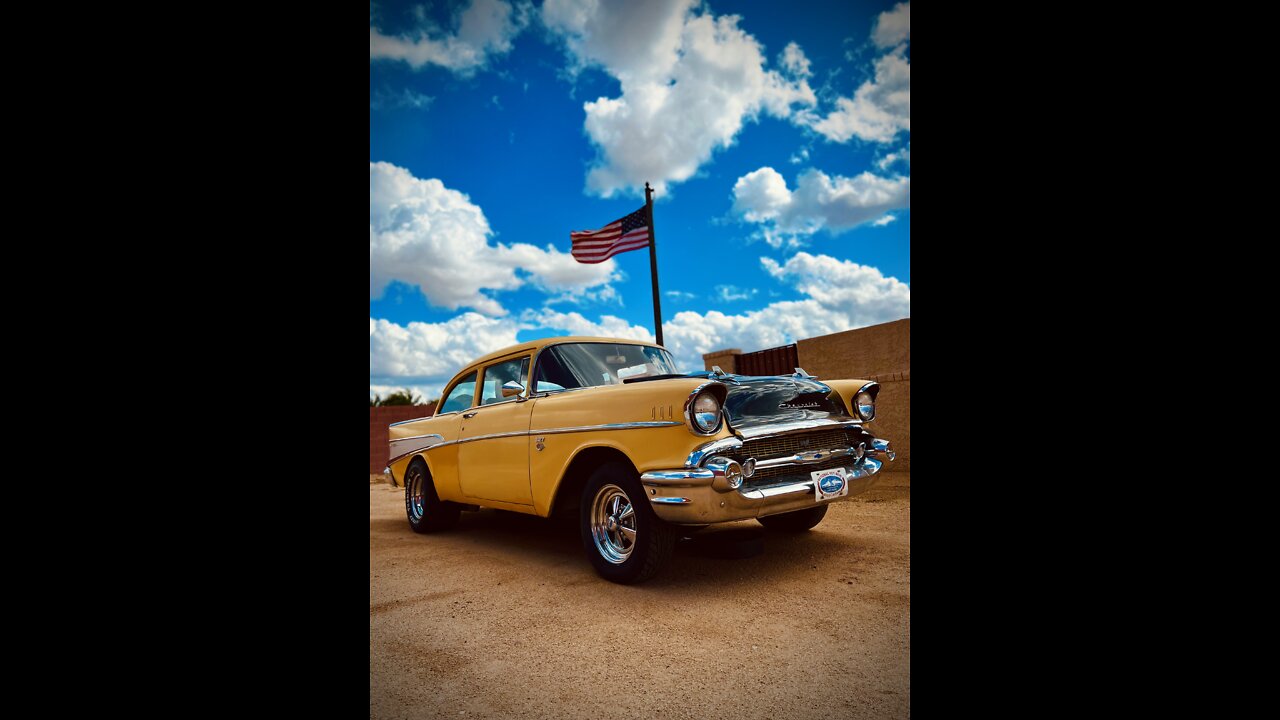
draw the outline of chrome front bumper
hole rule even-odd
[[[655,513],[663,520],[674,524],[699,525],[740,520],[778,514],[843,500],[868,490],[874,483],[885,462],[892,461],[895,456],[887,441],[877,439],[861,458],[850,459],[849,490],[847,495],[819,502],[814,482],[810,480],[752,487],[745,484],[737,489],[729,489],[721,469],[713,464],[707,467],[689,467],[676,470],[659,470],[642,473],[641,480]],[[797,456],[788,465],[794,464],[799,471],[814,460]]]

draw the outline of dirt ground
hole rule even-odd
[[[624,587],[599,579],[583,555],[575,525],[490,510],[464,514],[456,529],[443,534],[417,536],[406,524],[402,490],[370,476],[370,718],[379,718],[723,718],[907,718],[910,708],[910,474],[892,471],[867,493],[831,506],[822,524],[799,536],[765,533],[763,553],[735,560],[719,555],[714,533],[760,527],[754,520],[713,527],[678,545],[669,567],[645,584]]]

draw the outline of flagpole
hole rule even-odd
[[[645,188],[649,228],[649,252],[651,268],[652,290],[656,343],[661,346],[663,342],[663,337],[660,304],[660,296],[658,286],[655,233],[653,217],[652,189],[647,181]]]

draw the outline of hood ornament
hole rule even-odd
[[[713,365],[712,369],[710,372],[709,377],[717,380],[739,384],[738,381],[729,374],[724,372],[718,365]]]

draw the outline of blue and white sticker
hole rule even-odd
[[[825,475],[819,480],[819,486],[824,494],[834,494],[843,489],[845,482],[843,475],[837,473]]]
[[[817,501],[847,495],[848,489],[845,468],[834,468],[827,470],[816,471],[811,474],[815,484],[815,492]]]

